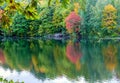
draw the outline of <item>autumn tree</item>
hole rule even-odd
[[[65,20],[66,24],[66,27],[69,33],[76,32],[80,31],[79,30],[79,27],[81,18],[80,17],[76,12],[72,11],[66,18]]]
[[[103,13],[103,17],[102,22],[103,27],[108,27],[106,28],[111,29],[116,28],[117,22],[116,21],[117,15],[116,17],[117,11],[117,10],[113,5],[109,4],[108,5],[104,7]]]

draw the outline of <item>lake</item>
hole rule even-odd
[[[39,39],[4,39],[0,41],[0,77],[5,78],[8,80],[12,80],[26,83],[120,83],[120,44],[119,40],[79,40],[81,41],[73,40],[59,40]]]

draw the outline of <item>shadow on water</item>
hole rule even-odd
[[[0,64],[4,69],[8,69],[8,67],[11,71],[15,70],[19,72],[23,71],[24,70],[28,71],[34,75],[37,79],[41,79],[43,80],[47,78],[51,79],[55,79],[57,77],[65,75],[68,79],[72,80],[76,80],[80,78],[78,77],[84,77],[86,81],[90,82],[91,83],[98,81],[101,82],[107,80],[109,80],[114,77],[119,80],[120,78],[120,44],[119,40],[114,41],[112,40],[103,40],[99,41],[91,40],[87,40],[75,41],[75,42],[71,40],[66,41],[50,40],[43,40],[39,39],[39,40],[34,39],[23,40],[25,39],[13,40],[8,39],[10,40],[5,40],[0,42]]]

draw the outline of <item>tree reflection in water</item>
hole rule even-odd
[[[117,58],[116,60],[117,54],[117,49],[114,45],[110,44],[107,45],[107,46],[103,48],[103,53],[106,67],[108,70],[112,71],[116,68],[117,64]]]
[[[81,56],[82,56],[79,42],[74,43],[70,41],[69,41],[68,45],[67,43],[66,52],[67,58],[74,64],[76,65],[76,69],[79,70],[80,70],[81,64],[80,65],[80,60]]]
[[[77,79],[80,77],[84,77],[88,82],[94,82],[99,81],[101,82],[105,80],[109,80],[114,76],[118,78],[119,80],[120,76],[120,65],[119,67],[120,61],[120,45],[119,41],[102,41],[98,42],[93,40],[88,41],[84,40],[82,40],[78,42],[72,42],[71,40],[67,41],[47,40],[4,40],[6,41],[0,43],[0,62],[1,66],[5,68],[5,69],[10,68],[12,72],[14,70],[20,72],[24,70],[28,71],[33,74],[36,78],[40,79],[44,79],[43,80],[47,78],[51,79],[55,79],[57,77],[65,75],[68,79],[76,80]]]
[[[2,49],[0,49],[0,63],[3,64],[5,63],[5,59],[4,54]]]

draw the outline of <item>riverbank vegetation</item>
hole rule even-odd
[[[63,34],[68,34],[72,36],[72,37],[81,36],[84,38],[94,38],[113,37],[119,37],[120,35],[120,6],[119,8],[120,1],[118,0],[59,0],[11,0],[0,0],[0,35],[2,36],[29,37],[38,37],[42,36],[51,35],[58,33]]]

